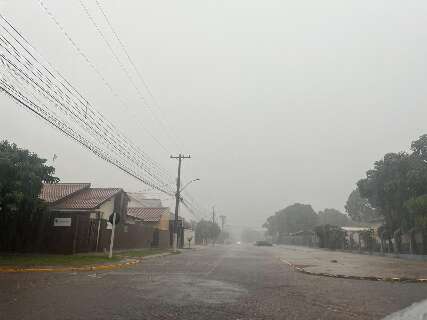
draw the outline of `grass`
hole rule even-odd
[[[135,258],[164,253],[169,252],[169,250],[165,249],[153,249],[147,248],[145,249],[139,249],[126,251],[118,252],[117,255]]]
[[[115,256],[111,259],[105,256],[99,255],[82,254],[72,255],[28,255],[20,254],[18,255],[6,255],[0,256],[0,267],[5,267],[9,266],[14,267],[22,267],[45,266],[78,266],[91,265],[103,263],[108,263],[120,261],[119,257]]]
[[[0,255],[0,267],[33,267],[62,266],[72,266],[70,267],[93,265],[107,263],[114,263],[126,258],[135,258],[158,254],[169,252],[167,249],[154,249],[146,248],[141,249],[122,251],[117,251],[111,260],[102,253],[85,254],[65,255],[41,254],[8,254]]]

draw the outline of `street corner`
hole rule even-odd
[[[300,273],[308,275],[342,279],[391,282],[398,283],[427,283],[427,277],[423,276],[419,276],[423,273],[415,272],[420,270],[412,270],[412,273],[405,269],[401,272],[396,272],[396,270],[387,268],[387,264],[379,264],[382,262],[382,258],[378,257],[372,257],[376,260],[376,264],[368,265],[360,263],[357,265],[339,264],[340,258],[329,260],[319,259],[307,254],[302,260],[301,256],[284,258],[280,256],[277,257],[281,262],[287,265],[293,270]],[[417,268],[424,267],[417,264]]]
[[[299,265],[295,265],[291,263],[287,263],[291,268],[297,272],[313,276],[317,276],[333,278],[344,279],[356,280],[375,281],[379,281],[401,283],[427,283],[427,279],[423,278],[401,277],[383,277],[372,275],[364,275],[364,276],[348,274],[328,272],[307,270],[314,267],[310,265],[305,266]]]

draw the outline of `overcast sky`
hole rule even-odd
[[[195,178],[202,179],[187,188],[196,200],[208,209],[215,204],[218,213],[226,215],[230,223],[258,227],[274,212],[294,202],[310,203],[316,211],[332,207],[342,210],[348,195],[372,164],[387,152],[407,149],[411,141],[427,131],[426,121],[427,1],[337,1],[235,0],[139,1],[100,0],[121,38],[156,98],[159,108],[150,101],[151,109],[142,103],[85,14],[78,0],[59,1],[43,0],[73,39],[101,71],[127,104],[124,108],[76,52],[36,0],[6,0],[0,2],[1,11],[33,44],[68,79],[110,120],[172,174],[176,174],[176,161],[169,159],[169,153],[191,153],[192,159],[184,161],[183,171],[184,181]],[[49,159],[56,153],[57,174],[63,182],[92,182],[94,186],[122,187],[129,191],[145,190],[145,186],[89,153],[2,95],[0,119],[0,139],[8,139]],[[82,0],[109,38],[113,40],[93,0]],[[160,147],[146,131],[157,137],[165,148]]]

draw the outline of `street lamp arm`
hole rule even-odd
[[[185,185],[183,185],[185,186],[181,188],[180,191],[181,192],[189,185],[193,182],[201,180],[198,178],[196,179],[194,179],[190,181]]]

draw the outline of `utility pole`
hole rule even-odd
[[[179,203],[181,198],[180,194],[181,182],[181,164],[183,159],[188,159],[192,157],[190,155],[186,156],[180,154],[177,156],[170,156],[171,159],[178,159],[178,167],[177,186],[175,195],[176,199],[175,208],[175,215],[173,233],[173,249],[175,253],[177,250],[178,234],[178,230],[179,208]]]
[[[224,227],[226,219],[226,216],[222,215],[220,216],[221,222],[221,231],[224,231]]]
[[[215,223],[215,206],[212,206],[212,221],[214,225]]]
[[[113,250],[115,234],[115,227],[116,217],[116,213],[115,210],[113,214],[112,229],[110,241],[110,242],[109,256],[107,256],[111,259],[113,254]]]

